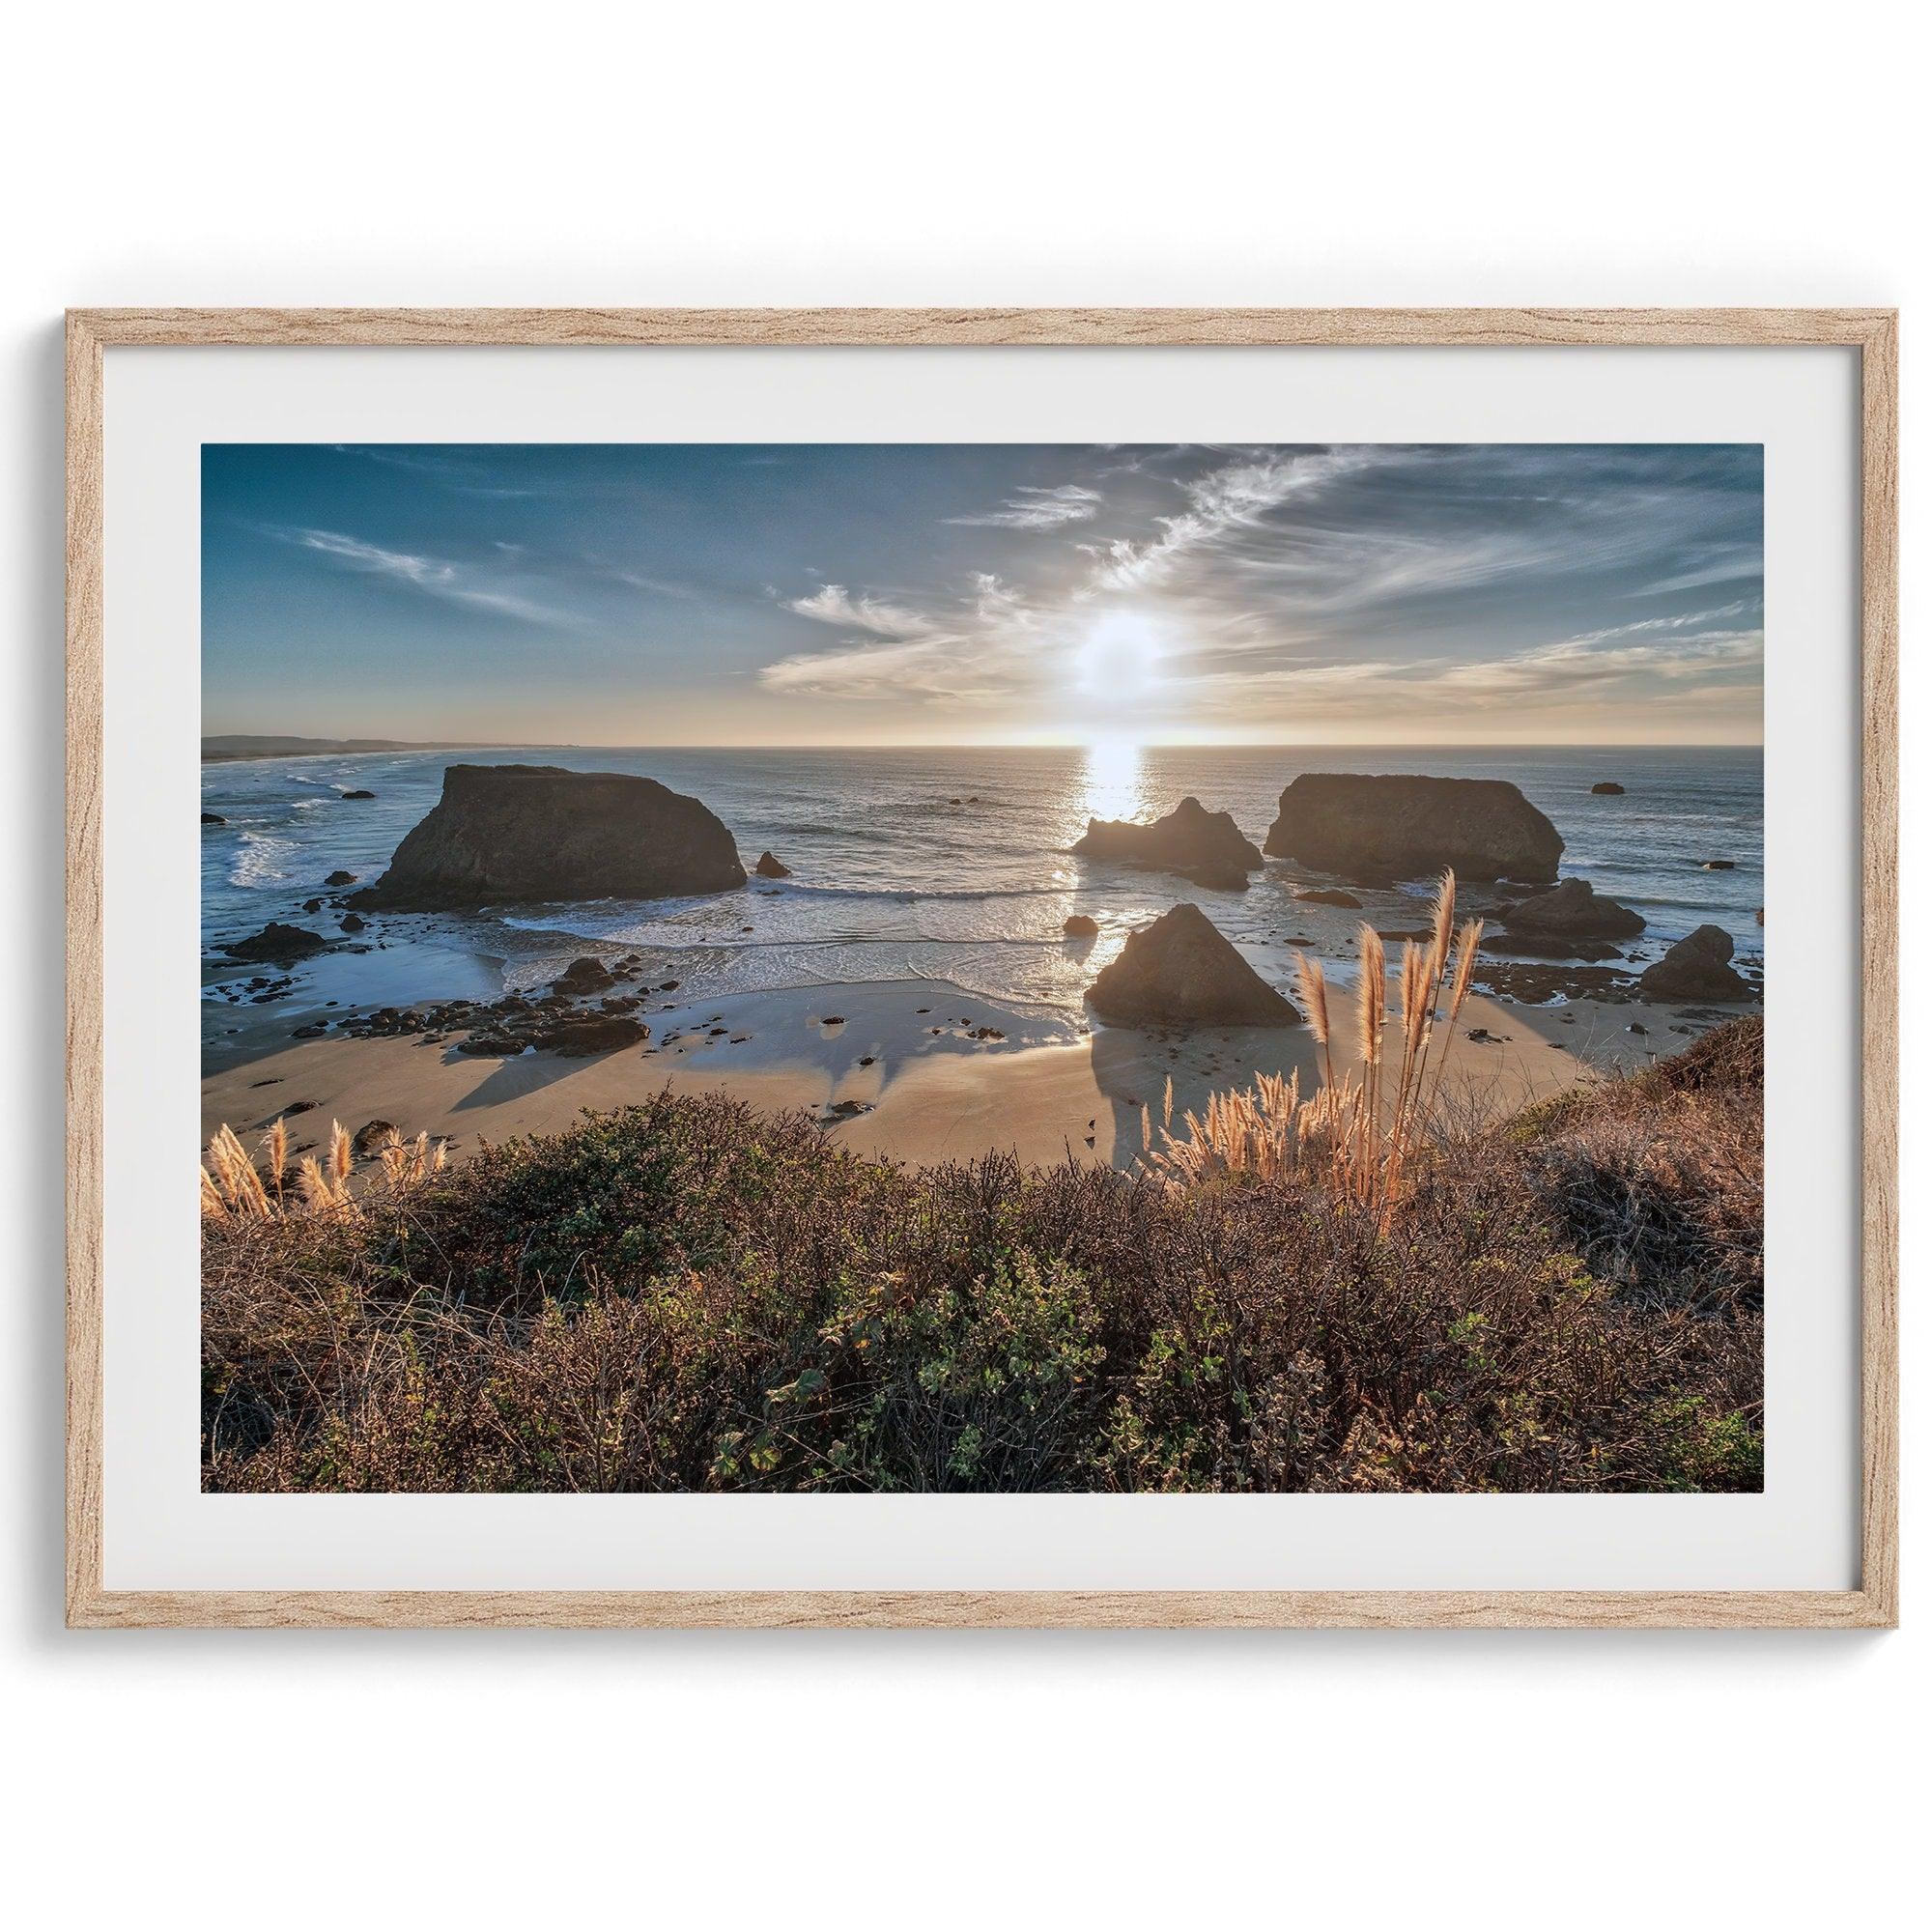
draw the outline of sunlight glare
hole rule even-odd
[[[1146,807],[1142,748],[1125,740],[1104,739],[1088,745],[1083,779],[1083,795],[1079,808],[1079,818],[1132,819],[1139,817]]]
[[[1074,658],[1075,685],[1081,693],[1112,701],[1127,701],[1147,695],[1155,684],[1164,642],[1160,624],[1147,612],[1126,609],[1116,609],[1098,614],[1088,627]]]

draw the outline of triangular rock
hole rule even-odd
[[[1290,1001],[1269,987],[1196,905],[1184,902],[1172,908],[1148,927],[1129,936],[1120,955],[1099,974],[1085,997],[1099,1018],[1122,1026],[1286,1026],[1299,1023],[1303,1015]]]

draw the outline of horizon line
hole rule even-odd
[[[1667,749],[1764,749],[1764,739],[1459,739],[1265,740],[1229,739],[1160,740],[1115,733],[1076,739],[981,739],[867,741],[776,741],[700,740],[668,741],[584,740],[550,741],[499,738],[381,740],[375,733],[344,733],[321,736],[283,732],[203,731],[202,744],[222,739],[294,740],[313,747],[362,742],[375,748],[337,755],[393,755],[412,751],[815,751],[1088,750],[1099,745],[1127,745],[1142,751],[1242,750],[1246,751],[1489,750],[1556,749],[1638,751]]]

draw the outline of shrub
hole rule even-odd
[[[1325,1177],[1213,1166],[1184,1186],[1148,1171],[1029,1169],[1007,1157],[915,1171],[867,1161],[833,1147],[805,1116],[762,1117],[721,1095],[658,1099],[357,1193],[355,1211],[218,1214],[204,1221],[204,1483],[213,1490],[618,1491],[1576,1490],[1747,1489],[1761,1487],[1761,1097],[1736,1033],[1705,1048],[1694,1081],[1662,1069],[1574,1098],[1524,1132],[1514,1122],[1407,1159],[1399,1191],[1362,1201]]]

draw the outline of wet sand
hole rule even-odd
[[[1307,1027],[1149,1033],[1102,1027],[1084,1032],[1063,1016],[963,995],[943,981],[904,981],[726,997],[668,1012],[648,1013],[652,1041],[589,1060],[531,1051],[509,1061],[471,1056],[420,1037],[289,1039],[289,1020],[265,1014],[229,1040],[202,1087],[203,1140],[225,1122],[247,1140],[285,1114],[296,1146],[323,1140],[333,1119],[353,1132],[373,1120],[449,1140],[456,1158],[479,1143],[566,1127],[583,1112],[638,1103],[660,1092],[724,1091],[763,1111],[801,1108],[821,1120],[829,1138],[857,1151],[925,1164],[1009,1150],[1027,1162],[1091,1161],[1126,1167],[1141,1153],[1143,1105],[1159,1121],[1167,1080],[1174,1080],[1175,1116],[1204,1107],[1210,1091],[1244,1086],[1258,1073],[1300,1071],[1304,1093],[1320,1083],[1320,1049]],[[1455,1029],[1443,1093],[1445,1111],[1492,1117],[1680,1050],[1729,1009],[1630,1004],[1529,1007],[1471,996]],[[1350,1048],[1336,1039],[1336,1072],[1350,1065]]]

